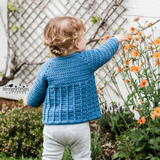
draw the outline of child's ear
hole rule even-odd
[[[75,46],[78,50],[79,48],[79,42],[77,38],[75,41]]]

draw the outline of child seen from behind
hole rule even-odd
[[[43,119],[42,121],[44,125],[43,134],[43,154],[42,160],[61,160],[66,146],[70,147],[73,160],[91,160],[90,141],[90,132],[89,121],[97,119],[102,116],[99,104],[95,80],[94,72],[112,58],[117,51],[119,46],[119,43],[125,40],[128,40],[126,36],[122,35],[118,35],[105,41],[99,48],[89,50],[85,51],[86,45],[84,37],[84,33],[86,29],[83,23],[79,18],[66,16],[64,17],[60,17],[52,18],[45,27],[43,33],[44,43],[49,49],[53,56],[40,67],[34,85],[26,97],[24,97],[24,106],[39,107],[43,102]]]

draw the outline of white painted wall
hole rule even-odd
[[[4,58],[7,54],[7,36],[6,38],[4,27],[3,27],[1,19],[0,20],[0,71],[5,69],[5,63],[6,65],[5,61],[6,63],[6,58]],[[7,0],[0,0],[0,10],[2,14],[3,20],[4,18],[4,22],[5,24],[7,29]]]
[[[127,6],[127,11],[124,12],[123,15],[124,18],[127,18],[127,22],[123,25],[123,29],[124,28],[130,33],[130,26],[137,27],[137,23],[136,23],[133,21],[135,17],[140,17],[140,23],[144,25],[145,21],[151,22],[155,22],[156,21],[160,18],[159,14],[160,0],[156,0],[152,1],[148,0],[124,0],[123,4],[126,8]],[[5,65],[6,59],[4,58],[7,54],[7,42],[2,24],[1,20],[0,23],[0,70],[1,70],[5,69]],[[6,4],[7,0],[0,0],[0,8],[3,14],[3,18],[5,19],[5,23],[7,23],[7,14]],[[24,96],[22,94],[18,95],[5,95],[3,91],[2,92],[2,87],[0,87],[0,97],[8,98],[13,99],[17,99]],[[159,35],[160,37],[160,22],[153,26],[156,27],[154,38],[157,38]],[[120,102],[122,105],[122,100],[115,95],[111,90],[110,93],[112,93],[112,97],[113,101]],[[124,95],[127,96],[127,93],[125,89],[122,81],[119,81],[119,85]],[[146,35],[149,35],[151,33],[150,30],[151,29],[147,29],[144,31]],[[106,97],[108,102],[110,102],[110,98]]]

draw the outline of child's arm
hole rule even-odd
[[[86,51],[81,52],[81,55],[83,59],[87,62],[92,69],[94,71],[95,71],[102,66],[111,59],[116,52],[117,52],[119,45],[119,43],[125,40],[129,40],[128,39],[126,36],[122,35],[117,35],[113,38],[110,38],[103,43],[99,48]]]
[[[45,76],[45,70],[43,66],[45,65],[43,64],[39,70],[37,74],[37,76],[35,80],[34,86],[31,89],[27,96],[27,104],[32,107],[37,107],[41,106],[41,105],[44,101],[45,97],[48,84]]]

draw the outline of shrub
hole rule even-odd
[[[4,105],[2,110],[0,113],[0,157],[4,156],[5,155],[8,157],[23,157],[21,156],[28,157],[36,157],[39,153],[40,148],[41,150],[41,145],[43,142],[43,134],[42,113],[42,109],[40,106],[38,110],[35,108],[27,110],[27,109],[22,107],[22,99],[18,102],[20,107],[12,106],[12,108],[8,110],[6,110]]]
[[[131,127],[136,121],[134,118],[134,114],[123,107],[119,105],[119,106],[113,103],[112,106],[111,106],[107,108],[106,104],[105,102],[105,107],[106,108],[102,109],[102,116],[98,121],[99,124],[102,132],[110,132],[114,135],[120,135],[122,132],[127,130],[128,128],[129,123]],[[134,109],[134,106],[133,107]]]

